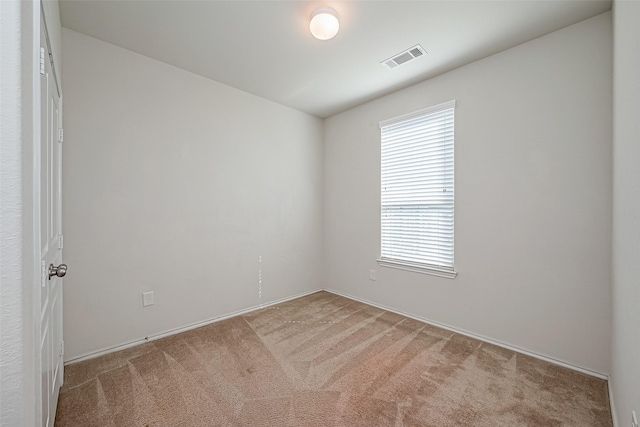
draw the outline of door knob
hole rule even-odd
[[[50,280],[52,276],[63,277],[66,275],[67,269],[67,265],[65,264],[60,264],[60,265],[56,267],[52,264],[50,264],[49,269],[48,275]]]

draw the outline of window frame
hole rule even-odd
[[[452,251],[452,267],[433,264],[416,262],[395,258],[383,257],[382,236],[383,216],[382,189],[382,154],[381,152],[380,165],[381,169],[380,182],[380,218],[379,222],[380,232],[380,256],[376,260],[380,266],[398,269],[413,272],[432,275],[445,278],[454,279],[457,275],[455,268],[455,219],[454,217],[452,226],[453,238],[451,247]],[[450,109],[454,110],[453,114],[454,120],[453,131],[454,135],[451,149],[455,154],[455,111],[456,99],[379,122],[380,134],[380,146],[382,149],[382,129],[387,126],[396,125],[414,119]],[[453,191],[452,214],[455,218],[455,163],[454,159],[453,172]]]

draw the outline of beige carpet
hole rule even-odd
[[[326,292],[318,293],[115,353],[66,367],[65,383],[61,391],[55,426],[195,426],[394,426],[485,426],[489,427],[546,426],[612,426],[606,382],[511,351],[488,344]]]

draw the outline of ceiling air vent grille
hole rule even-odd
[[[398,66],[410,61],[427,53],[422,46],[418,45],[410,48],[405,51],[398,54],[392,57],[381,62],[381,64],[388,68],[388,69],[392,69]]]

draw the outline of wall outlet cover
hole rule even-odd
[[[153,291],[149,291],[151,292],[146,292],[142,294],[143,296],[143,307],[149,306],[154,304],[154,295]]]

